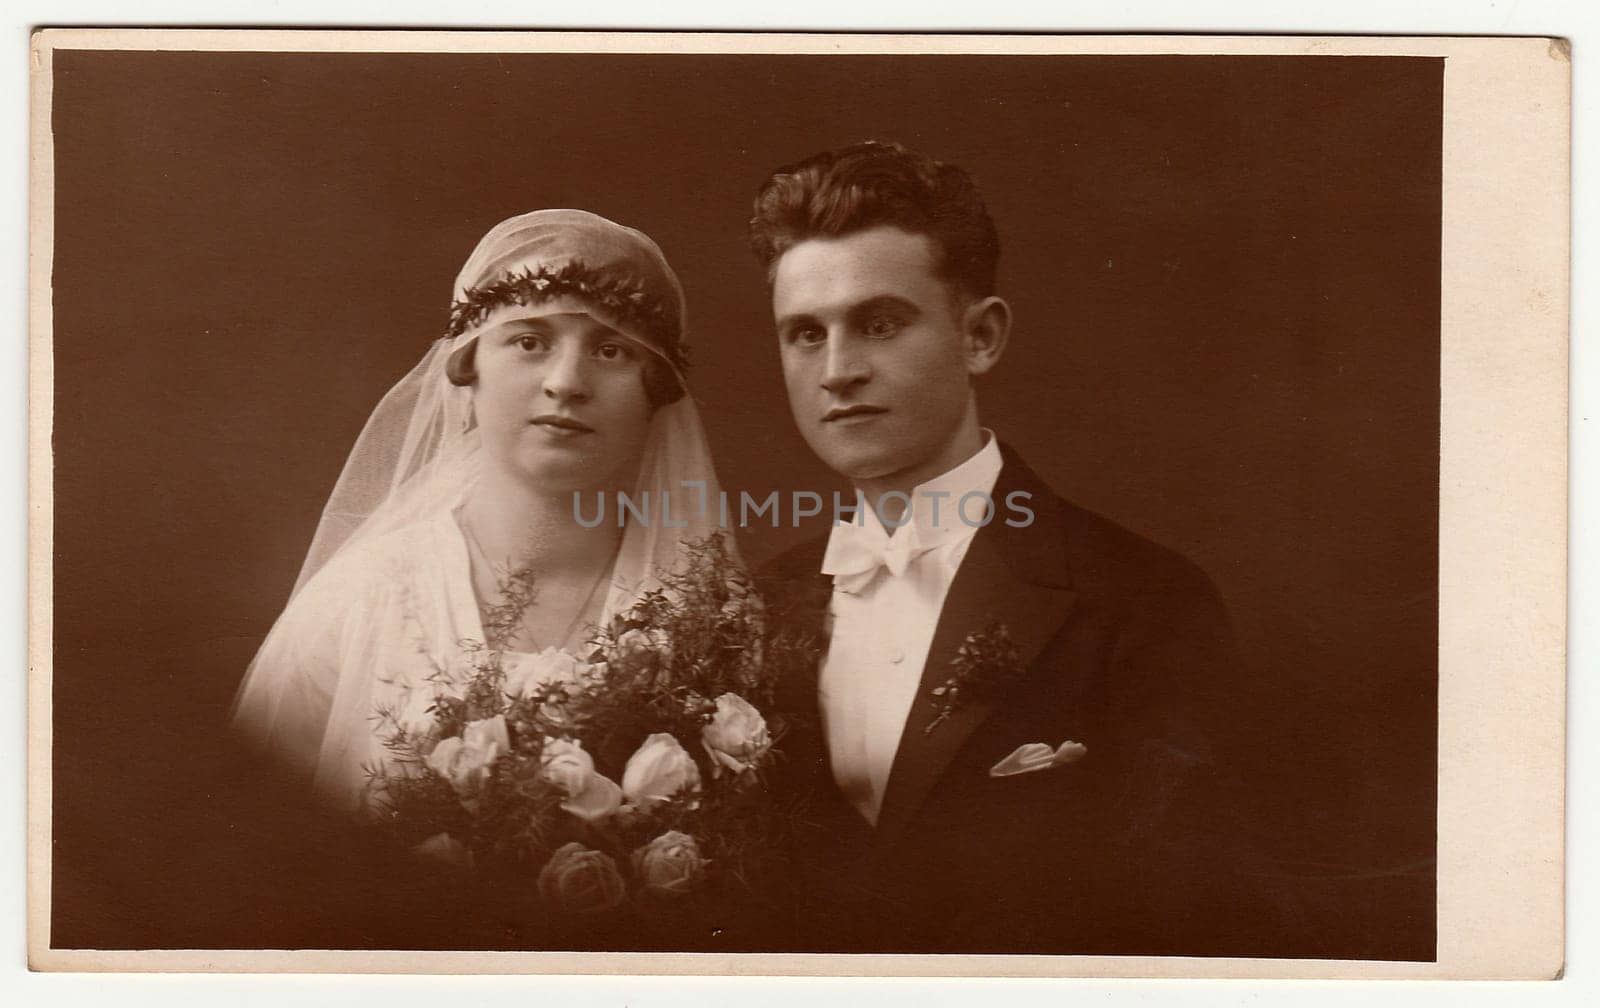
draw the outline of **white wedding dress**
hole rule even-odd
[[[356,809],[367,799],[369,771],[385,767],[388,758],[382,739],[397,724],[410,727],[440,691],[459,694],[465,644],[485,641],[478,602],[473,592],[466,543],[452,512],[445,512],[343,553],[310,580],[278,622],[256,659],[256,665],[286,670],[286,674],[254,678],[238,700],[239,715],[261,726],[255,740],[296,770],[311,777],[318,792],[341,805]],[[368,675],[340,675],[348,668],[368,669]],[[365,721],[366,730],[350,730]]]
[[[450,383],[445,365],[471,331],[435,341],[419,365],[390,391],[371,416],[329,501],[290,601],[251,664],[234,703],[234,725],[275,759],[311,779],[319,793],[341,806],[357,811],[372,800],[368,771],[387,765],[384,740],[395,724],[420,717],[437,691],[459,683],[467,647],[486,642],[466,543],[455,513],[475,484],[482,462],[479,434],[471,419],[471,389]],[[631,271],[670,296],[682,327],[682,292],[659,250],[643,234],[580,211],[537,211],[504,222],[487,234],[457,280],[457,299],[510,264],[571,270],[575,263]],[[696,406],[688,392],[654,411],[632,498],[658,500],[663,491],[700,500],[718,500],[719,486]],[[601,620],[625,610],[683,558],[682,545],[717,531],[704,505],[671,522],[629,520],[613,565]],[[602,302],[590,313],[672,363],[659,347],[628,330],[628,317],[611,318]]]

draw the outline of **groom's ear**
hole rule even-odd
[[[993,295],[970,303],[965,310],[961,320],[968,374],[975,377],[987,372],[997,364],[1008,343],[1012,319],[1011,308],[1002,298]]]

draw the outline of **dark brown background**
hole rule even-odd
[[[1297,926],[1263,944],[1259,954],[1432,959],[1434,911],[1441,61],[1403,58],[384,55],[58,52],[55,59],[55,818],[53,944],[58,947],[446,946],[450,913],[419,881],[360,860],[339,824],[318,818],[234,756],[220,729],[243,668],[286,598],[323,502],[369,409],[442,330],[454,273],[482,231],[506,216],[537,207],[587,207],[652,234],[682,275],[690,301],[697,367],[693,376],[726,487],[755,491],[834,488],[789,421],[760,274],[743,245],[750,196],[771,168],[829,146],[871,137],[896,138],[967,167],[981,183],[1003,236],[1002,286],[1019,320],[1010,352],[982,390],[983,417],[1062,493],[1198,560],[1217,580],[1232,608],[1259,689],[1239,699],[1238,716],[1259,727],[1261,831]],[[759,561],[805,532],[754,529],[742,544]]]

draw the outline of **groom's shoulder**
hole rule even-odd
[[[1179,551],[1061,495],[1042,480],[1012,451],[1006,457],[1008,471],[1001,479],[1010,484],[1025,486],[1033,495],[1028,505],[1036,511],[1035,525],[1051,541],[1038,543],[1042,555],[1055,557],[1077,593],[1109,600],[1145,600],[1182,597],[1212,601],[1221,599],[1214,581],[1197,563]]]
[[[755,586],[768,608],[768,612],[782,619],[813,623],[820,619],[831,593],[831,580],[820,573],[829,534],[823,533],[791,547],[757,567],[755,571]]]
[[[790,586],[818,579],[829,534],[825,532],[809,538],[769,559],[757,567],[756,578],[761,583],[776,586]]]

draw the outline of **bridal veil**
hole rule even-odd
[[[496,305],[567,297],[664,363],[675,387],[653,414],[632,499],[650,501],[651,516],[627,523],[606,596],[604,618],[624,610],[681,559],[681,545],[716,531],[705,501],[718,499],[719,487],[698,411],[683,382],[684,299],[680,283],[655,243],[643,234],[582,210],[539,210],[503,221],[482,238],[456,279],[450,329],[378,403],[356,443],[327,503],[289,601],[248,670],[234,703],[234,724],[272,756],[313,777],[319,790],[343,803],[358,804],[363,767],[383,756],[374,718],[388,686],[417,685],[419,662],[438,666],[477,625],[476,611],[468,611],[454,568],[466,562],[440,524],[468,496],[482,465],[479,433],[472,420],[472,388],[452,382],[452,359],[459,359],[475,338],[473,324]],[[660,519],[664,492],[673,498],[671,523]]]

